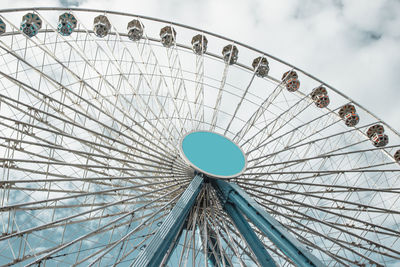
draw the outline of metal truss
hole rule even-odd
[[[0,265],[125,266],[154,254],[154,246],[166,256],[149,257],[157,265],[226,267],[264,265],[286,266],[319,264],[315,257],[326,266],[376,266],[397,265],[400,260],[400,169],[395,156],[400,147],[400,133],[343,93],[301,69],[243,43],[197,28],[156,18],[103,10],[45,7],[0,10],[0,25],[7,25],[0,40]],[[188,194],[188,186],[195,183],[193,171],[180,156],[178,146],[187,132],[210,129],[234,141],[247,155],[247,168],[242,174],[227,181],[207,179]],[[21,17],[30,12],[44,23],[36,35],[29,37],[21,31]],[[390,141],[385,147],[375,147],[366,133],[375,124],[383,125]],[[348,128],[338,113],[342,105],[355,105],[361,123]],[[70,36],[59,34],[57,17],[65,13],[75,17],[78,24]],[[322,108],[315,105],[311,92],[320,85],[325,87],[331,100],[329,106]],[[99,15],[106,16],[110,23],[109,33],[101,38],[95,35],[92,19]],[[126,24],[136,19],[145,27],[141,39],[134,41],[128,38]],[[301,84],[296,92],[289,91],[281,77],[285,71],[295,71]],[[196,54],[187,40],[199,34],[208,39],[208,49]],[[230,66],[221,55],[221,49],[229,44],[238,47],[238,60]],[[174,43],[166,48],[160,41],[160,28],[175,28]],[[262,56],[269,62],[269,73],[261,78],[251,61]],[[162,245],[156,242],[162,233],[167,234]]]

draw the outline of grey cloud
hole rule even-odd
[[[400,130],[400,107],[398,103],[398,87],[397,74],[400,64],[400,8],[400,2],[395,0],[377,0],[371,1],[357,0],[305,1],[301,0],[271,1],[253,0],[249,1],[225,0],[217,1],[207,0],[203,1],[113,0],[55,0],[29,1],[20,0],[16,1],[6,1],[6,7],[34,5],[64,5],[116,10],[162,18],[202,28],[241,41],[280,58],[311,73],[337,88],[359,102],[396,128]],[[377,87],[381,93],[380,98],[376,97]]]
[[[77,7],[83,3],[85,1],[83,0],[59,0],[61,6],[70,7]]]

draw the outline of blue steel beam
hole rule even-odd
[[[246,242],[253,252],[257,259],[259,264],[264,267],[275,267],[276,265],[272,258],[266,250],[264,246],[255,233],[247,221],[237,208],[229,202],[225,202],[224,208],[229,215],[233,221],[236,227],[244,238],[245,238]]]
[[[176,204],[157,231],[146,248],[142,251],[139,254],[131,265],[135,267],[159,267],[162,261],[168,262],[168,259],[163,259],[167,255],[171,255],[171,253],[166,254],[168,250],[181,231],[190,210],[194,204],[203,184],[203,178],[197,174],[176,203]]]
[[[325,266],[317,258],[304,248],[304,247],[298,240],[291,236],[281,224],[270,215],[254,200],[237,185],[232,183],[230,183],[217,179],[211,179],[211,182],[220,194],[220,198],[225,206],[228,204],[232,205],[238,210],[239,210],[258,228],[286,255],[298,266],[304,267],[317,266],[315,267]]]

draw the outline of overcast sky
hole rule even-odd
[[[2,0],[3,8],[45,6],[63,6],[107,9],[161,18],[190,25],[223,35],[250,45],[284,60],[310,73],[338,89],[361,104],[399,131],[400,127],[400,83],[399,79],[400,65],[400,0],[375,0],[371,1],[361,0],[295,0],[277,1],[255,0],[239,1],[233,0],[129,0]]]
[[[240,41],[284,60],[310,73],[349,96],[400,132],[400,0],[230,0],[0,0],[2,8],[52,6],[95,8],[119,11],[160,18],[193,26]]]

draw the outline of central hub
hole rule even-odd
[[[231,178],[236,177],[243,173],[246,167],[247,163],[245,155],[239,146],[229,139],[222,135],[216,133],[205,131],[197,131],[186,134],[183,138],[180,145],[180,151],[182,156],[187,163],[196,170],[212,178]]]

